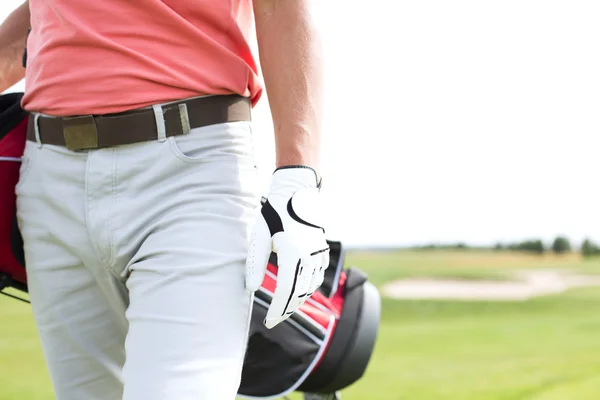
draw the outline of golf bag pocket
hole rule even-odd
[[[326,278],[329,284],[324,283],[294,314],[271,330],[262,325],[276,285],[277,264],[276,257],[271,256],[263,286],[256,292],[247,351],[242,373],[242,380],[238,393],[241,398],[271,399],[279,398],[293,391],[316,393],[333,393],[352,384],[362,377],[369,362],[375,344],[380,318],[380,302],[379,293],[362,272],[354,268],[346,269],[340,266],[344,260],[340,242],[329,242],[332,252],[329,270],[336,272]]]

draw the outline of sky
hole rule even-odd
[[[481,245],[539,237],[549,243],[556,235],[566,235],[577,245],[585,236],[600,241],[600,72],[600,1],[507,0],[500,2],[469,0],[446,1],[330,0],[313,3],[325,50],[325,95],[321,173],[323,177],[322,199],[326,214],[325,226],[328,238],[353,246],[400,246],[437,242],[464,242]],[[253,111],[255,144],[262,189],[266,194],[274,163],[273,131],[266,94]],[[1,0],[0,19],[4,19],[20,1]],[[23,82],[10,90],[24,90]]]

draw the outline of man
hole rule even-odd
[[[200,400],[234,399],[239,384],[254,290],[260,287],[270,251],[278,253],[278,284],[264,325],[271,329],[294,312],[322,282],[329,254],[319,215],[319,152],[322,91],[319,38],[306,0],[208,0],[84,1],[30,0],[12,13],[0,28],[0,90],[4,90],[25,76],[27,88],[21,104],[30,114],[27,143],[16,191],[19,225],[23,236],[32,309],[57,400]],[[263,90],[248,41],[255,25],[261,65],[275,129],[276,165],[266,202],[260,207],[249,117]],[[27,42],[26,73],[20,62]]]

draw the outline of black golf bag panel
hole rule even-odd
[[[380,300],[379,293],[362,272],[353,268],[347,269],[343,267],[344,253],[340,242],[328,241],[331,251],[330,264],[323,285],[302,305],[298,311],[273,329],[266,329],[262,323],[273,295],[277,270],[276,256],[272,255],[268,265],[266,277],[260,289],[256,292],[247,352],[243,369],[239,397],[261,399],[282,397],[293,391],[316,393],[334,393],[351,385],[362,377],[370,360],[377,336],[380,319]]]
[[[332,393],[342,390],[359,380],[364,374],[371,358],[378,332],[380,321],[381,306],[379,293],[375,286],[367,281],[367,276],[361,271],[353,267],[344,271],[347,276],[339,282],[343,284],[344,302],[337,324],[330,340],[329,345],[319,364],[298,389],[303,392],[318,393]]]

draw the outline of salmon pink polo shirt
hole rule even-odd
[[[262,92],[257,67],[249,42],[253,29],[252,0],[30,0],[31,30],[27,44],[26,88],[22,103],[26,110],[57,116],[116,113],[166,102],[205,95],[236,93],[250,98],[255,106]]]

